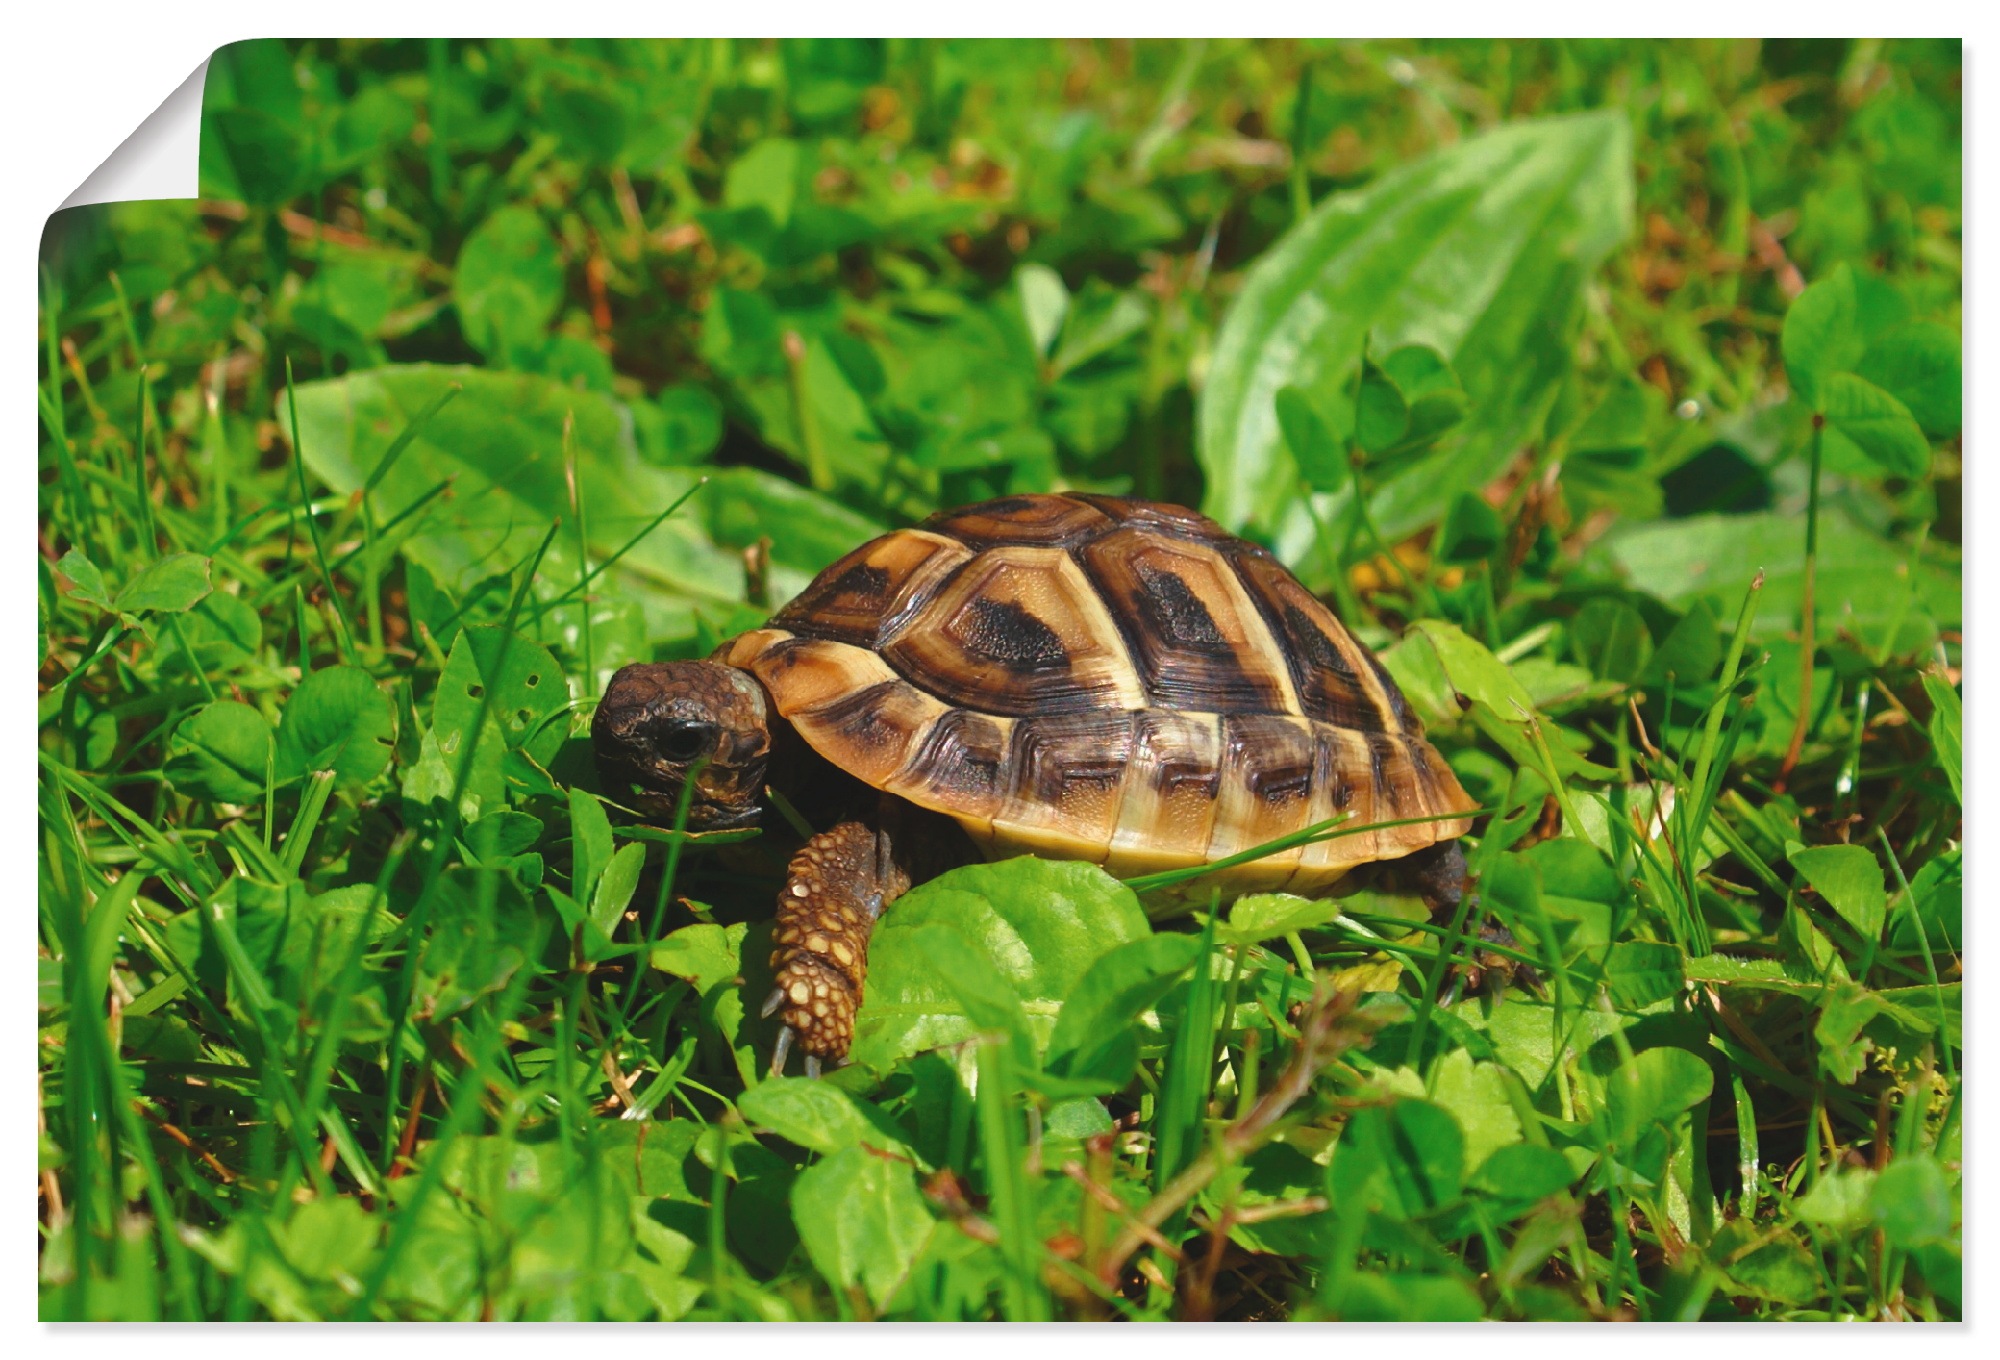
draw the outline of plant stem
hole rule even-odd
[[[1788,747],[1773,787],[1782,793],[1787,779],[1799,761],[1810,717],[1815,648],[1815,580],[1824,416],[1814,413],[1810,445],[1808,503],[1802,603],[1801,689],[1798,714]]]

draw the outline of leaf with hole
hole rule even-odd
[[[508,750],[524,751],[537,765],[546,768],[569,734],[565,712],[571,699],[566,678],[547,648],[529,638],[509,634],[501,624],[467,627],[454,642],[433,698],[433,728],[445,757],[454,760],[484,707],[492,734],[498,736]]]

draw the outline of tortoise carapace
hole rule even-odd
[[[1158,913],[1265,889],[1321,896],[1358,865],[1404,859],[1440,898],[1455,902],[1464,867],[1455,845],[1475,808],[1376,658],[1271,554],[1180,506],[1093,495],[1017,495],[964,508],[873,540],[831,565],[765,626],[725,642],[707,661],[630,665],[616,673],[593,719],[593,740],[607,788],[649,816],[670,819],[692,770],[689,826],[709,829],[754,823],[767,777],[797,804],[819,803],[830,823],[791,860],[774,930],[775,1008],[785,1023],[773,1069],[796,1039],[811,1069],[846,1056],[862,994],[869,937],[878,914],[913,883],[966,858],[1024,853],[1097,862],[1118,877],[1210,864],[1344,813],[1348,824],[1405,823],[1294,847],[1197,878],[1148,907]]]

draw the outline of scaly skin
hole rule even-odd
[[[780,1038],[771,1070],[780,1072],[793,1037],[807,1055],[809,1070],[844,1059],[852,1042],[854,1018],[862,1000],[870,936],[881,911],[910,887],[910,879],[892,855],[889,834],[852,820],[814,836],[789,863],[786,886],[779,895],[771,965],[777,985],[765,1011],[777,1013],[790,1032]]]

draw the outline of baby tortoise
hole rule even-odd
[[[1393,876],[1440,908],[1458,904],[1466,871],[1457,844],[1475,808],[1378,660],[1272,555],[1179,506],[1095,494],[1018,495],[973,505],[876,539],[834,563],[764,626],[726,642],[706,661],[630,665],[617,672],[593,719],[593,740],[607,788],[648,816],[669,820],[692,770],[689,826],[705,830],[754,824],[767,782],[822,827],[791,861],[774,928],[772,1010],[784,1020],[773,1069],[796,1041],[811,1072],[846,1057],[863,991],[870,934],[880,913],[912,884],[972,858],[1025,853],[1095,862],[1121,878],[1212,863],[1343,813],[1352,825],[1429,818],[1300,846],[1203,876],[1147,904],[1158,915],[1262,890],[1323,896],[1356,866],[1394,860]]]

